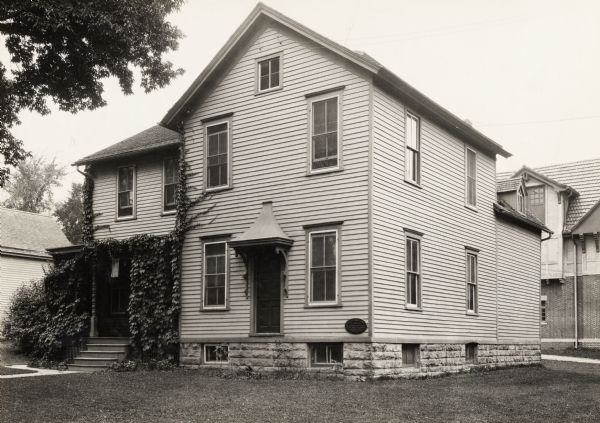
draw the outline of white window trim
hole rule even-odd
[[[540,323],[543,325],[547,325],[548,309],[548,300],[546,295],[542,295],[541,297],[540,295]],[[545,311],[545,318],[546,319],[542,320],[542,309],[546,310]],[[546,302],[544,307],[542,307],[542,301]]]
[[[343,105],[342,100],[342,90],[339,91],[315,96],[307,98],[308,108],[308,172],[307,170],[308,175],[325,173],[342,170],[342,158],[343,154],[342,149],[343,142],[342,141],[343,136],[342,129],[342,109]],[[332,98],[337,98],[337,110],[338,114],[337,119],[337,128],[338,132],[337,141],[337,166],[315,169],[312,168],[313,162],[312,156],[313,130],[313,103],[327,100]]]
[[[422,171],[421,162],[421,120],[420,116],[416,114],[409,110],[405,110],[404,135],[405,152],[404,157],[404,165],[405,169],[404,174],[405,181],[409,183],[421,187],[421,169]],[[408,135],[406,130],[409,117],[416,119],[417,123],[417,143],[418,163],[418,167],[417,180],[413,180],[408,174],[408,170],[407,161],[408,155],[407,153],[409,149],[412,150],[408,145]]]
[[[177,213],[177,193],[176,196],[175,209],[171,210],[165,210],[165,192],[166,170],[166,165],[167,161],[171,160],[175,160],[177,165],[177,157],[170,157],[172,158],[167,158],[163,160],[162,179],[161,189],[161,193],[162,215],[169,215]],[[178,180],[175,185],[178,186]]]
[[[307,302],[308,306],[337,306],[339,303],[339,292],[340,288],[339,284],[340,278],[340,253],[341,249],[339,243],[339,228],[330,228],[330,229],[308,230],[308,241],[309,245],[308,252],[308,295]],[[312,266],[312,235],[322,233],[331,233],[335,231],[336,241],[336,273],[335,288],[336,290],[335,301],[312,301]]]
[[[228,308],[229,294],[228,296],[229,284],[229,266],[228,241],[211,241],[209,242],[204,242],[202,249],[202,300],[201,302],[202,306],[202,310],[227,310]],[[214,245],[216,244],[225,244],[225,275],[224,298],[224,305],[206,305],[206,258],[206,245]]]
[[[479,256],[478,251],[469,248],[465,248],[465,287],[466,299],[465,297],[466,314],[476,316],[479,314]],[[475,272],[475,289],[474,310],[469,309],[469,287],[471,284],[468,279],[469,273],[468,264],[469,266],[469,255],[474,256],[476,261]]]
[[[524,214],[525,212],[525,206],[524,202],[525,200],[522,186],[518,186],[520,187],[517,190],[517,211]]]
[[[310,362],[309,360],[310,367],[331,367],[337,364],[343,364],[343,343],[338,343],[334,342],[330,343],[324,342],[322,343],[314,343],[310,344]],[[316,347],[320,345],[326,348],[326,354],[331,359],[331,346],[341,347],[342,357],[342,361],[340,362],[333,361],[325,362],[318,362],[315,360],[316,352]]]
[[[204,163],[203,168],[204,178],[204,190],[207,192],[212,192],[230,188],[232,187],[232,141],[231,118],[224,118],[205,123],[204,134]],[[227,184],[211,187],[208,186],[208,129],[211,127],[223,124],[223,123],[227,124],[227,132],[228,136],[227,149],[227,163],[228,167],[227,172]]]
[[[422,309],[423,272],[422,271],[422,237],[416,234],[411,232],[407,232],[405,236],[404,247],[405,251],[404,270],[404,301],[405,309],[421,311]],[[408,279],[407,258],[408,253],[406,245],[409,240],[413,240],[418,242],[419,253],[418,256],[418,270],[419,280],[418,287],[417,304],[413,304],[408,302]]]
[[[118,221],[132,220],[136,219],[137,215],[137,167],[132,164],[117,167],[116,178],[116,197],[115,220]],[[132,216],[119,216],[119,174],[121,169],[133,167],[133,187],[132,189],[133,205]]]
[[[229,361],[229,352],[228,345],[216,344],[204,344],[203,347],[203,362],[206,364],[227,364]],[[208,360],[207,347],[227,347],[228,354],[227,355],[227,360],[217,361],[219,360]]]
[[[464,159],[465,161],[465,170],[464,168],[465,173],[464,177],[465,193],[464,200],[465,198],[465,206],[473,210],[477,211],[478,199],[478,192],[477,188],[478,176],[478,155],[477,151],[465,145]],[[468,182],[469,178],[468,173],[468,154],[469,150],[475,154],[475,177],[474,175],[475,183],[475,204],[470,204],[468,197]]]
[[[274,91],[281,90],[283,87],[283,52],[277,52],[272,54],[258,58],[255,61],[256,75],[255,94],[262,94]],[[279,85],[262,90],[260,88],[260,63],[275,58],[279,58]]]

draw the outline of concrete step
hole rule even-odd
[[[87,349],[89,350],[81,351],[77,358],[97,358],[114,359],[121,360],[125,358],[127,351],[125,350],[93,350]]]
[[[95,337],[91,338],[87,338],[87,345],[106,344],[129,345],[130,341],[130,339],[125,337]]]
[[[102,365],[83,365],[69,364],[68,366],[68,370],[74,371],[85,372],[97,372],[106,369],[106,366]]]
[[[87,350],[100,351],[117,351],[125,353],[128,351],[129,345],[127,344],[88,344],[87,346]]]
[[[120,360],[116,358],[94,358],[78,356],[73,361],[73,365],[90,365],[103,366],[105,367]]]

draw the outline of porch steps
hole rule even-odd
[[[74,359],[72,364],[69,364],[69,370],[88,372],[100,371],[106,368],[111,364],[122,360],[127,356],[129,345],[129,338],[105,337],[96,337],[86,339],[86,345]]]

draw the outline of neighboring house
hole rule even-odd
[[[260,3],[159,125],[76,162],[87,167],[94,178],[95,238],[126,238],[139,233],[165,234],[174,226],[177,148],[185,148],[189,185],[212,194],[209,199],[193,208],[191,214],[211,207],[201,226],[187,234],[183,250],[180,323],[181,363],[189,365],[231,364],[258,367],[327,367],[341,362],[346,375],[378,375],[411,372],[442,372],[480,365],[491,366],[539,362],[539,282],[540,234],[545,226],[496,202],[495,179],[496,155],[510,156],[503,148],[411,87],[367,55],[350,51]],[[119,335],[110,325],[110,312],[98,317],[101,336]]]
[[[48,216],[0,207],[0,321],[8,309],[10,299],[13,293],[23,284],[42,277],[46,269],[52,260],[46,249],[53,247],[64,247],[70,244],[55,219]]]
[[[523,180],[527,193],[527,210],[554,232],[552,237],[542,243],[541,274],[541,294],[540,303],[542,344],[548,347],[569,347],[578,345],[600,347],[600,159],[533,168],[524,167],[516,172],[498,174],[499,198],[515,203],[516,187],[508,188],[515,179]],[[576,273],[573,260],[576,255]]]

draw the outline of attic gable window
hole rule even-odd
[[[178,180],[178,160],[173,158],[174,159],[168,159],[164,161],[163,174],[163,211],[168,212],[173,212],[176,208],[176,196]]]
[[[528,188],[528,194],[527,198],[528,206],[528,210],[537,218],[544,223],[545,221],[545,186],[538,186],[536,187]]]
[[[471,148],[466,148],[465,159],[465,167],[466,179],[465,183],[466,187],[466,203],[468,206],[477,207],[477,191],[476,193],[477,185],[477,155],[475,151],[470,149]]]
[[[310,110],[311,116],[310,120],[311,134],[310,148],[311,156],[310,168],[311,172],[317,172],[325,170],[339,169],[340,131],[339,106],[340,98],[338,94],[333,96],[310,99]]]
[[[258,87],[257,91],[260,93],[276,89],[281,87],[281,55],[276,55],[265,59],[259,60],[257,64]]]
[[[117,218],[133,218],[135,213],[135,166],[129,166],[127,167],[122,167],[118,169],[117,184]]]
[[[525,196],[524,191],[522,187],[519,187],[518,191],[517,192],[517,208],[519,212],[525,214],[526,210]]]

